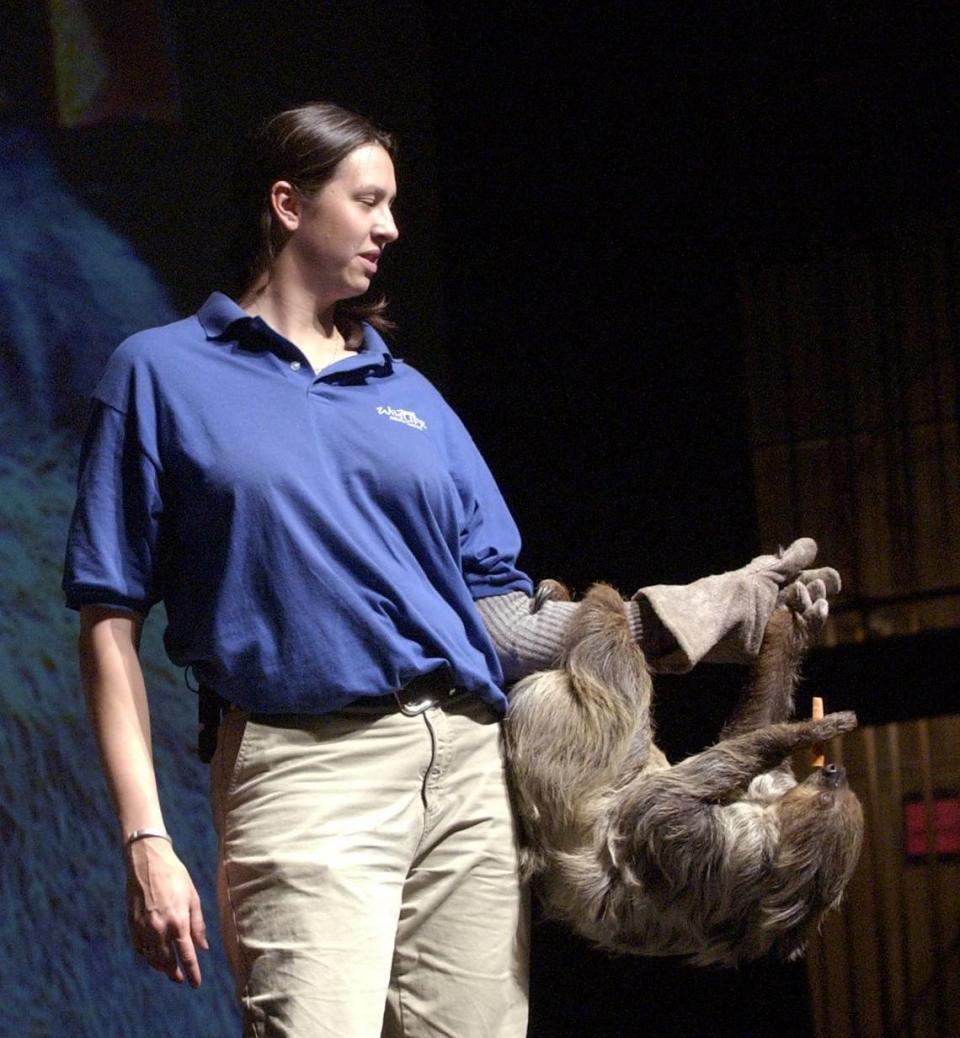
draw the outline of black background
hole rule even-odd
[[[630,591],[643,583],[678,582],[741,564],[766,545],[757,544],[736,276],[737,256],[798,256],[811,242],[869,243],[894,250],[906,236],[953,233],[958,180],[955,25],[950,5],[792,3],[485,4],[246,2],[167,5],[181,87],[182,125],[64,130],[55,139],[61,166],[90,205],[132,239],[184,311],[195,308],[214,286],[229,219],[228,187],[238,132],[255,117],[288,104],[325,97],[361,111],[400,135],[398,220],[402,239],[388,256],[381,282],[400,324],[396,349],[438,381],[480,444],[524,533],[524,566],[534,577],[557,576],[581,591],[598,578]],[[762,963],[737,971],[693,971],[675,963],[602,956],[543,921],[535,929],[531,1035],[809,1035],[803,968]],[[867,722],[947,709],[945,685],[919,679],[921,704],[899,695],[906,675],[939,668],[955,650],[955,640],[919,650],[893,646],[882,660],[852,650],[815,659],[812,672],[844,677],[842,693]],[[662,736],[674,752],[694,750],[708,738],[738,677],[727,672],[662,684]],[[18,67],[3,69],[7,84],[23,82],[44,65],[43,49],[25,42]],[[24,14],[13,30],[32,42],[36,25]],[[42,121],[47,100],[33,95],[33,115]]]

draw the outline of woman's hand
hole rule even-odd
[[[168,841],[154,837],[134,841],[127,850],[127,897],[128,919],[134,948],[152,967],[179,984],[185,979],[195,988],[201,984],[201,973],[197,951],[208,948],[200,901],[190,876]]]

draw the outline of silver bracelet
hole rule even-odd
[[[171,836],[162,829],[144,828],[133,831],[127,835],[124,841],[124,850],[128,849],[133,843],[146,838],[160,838],[166,840],[172,845],[173,841]]]

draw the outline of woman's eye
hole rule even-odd
[[[369,196],[365,196],[358,199],[360,203],[369,208],[373,208],[376,204],[376,199]]]

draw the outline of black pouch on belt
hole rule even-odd
[[[198,756],[203,763],[210,763],[216,750],[218,730],[223,716],[230,704],[210,688],[201,684],[198,691]]]

